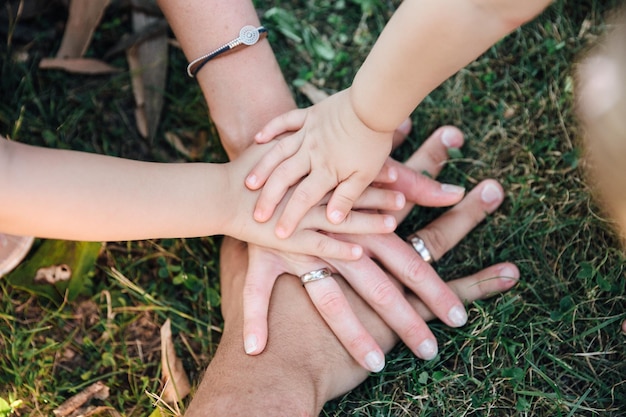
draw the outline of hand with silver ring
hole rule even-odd
[[[329,268],[323,267],[325,268],[318,269],[304,274],[299,277],[303,285],[307,284],[307,283],[330,277],[331,276],[331,272]]]
[[[417,234],[413,234],[407,238],[407,240],[424,261],[428,263],[432,263],[433,259],[431,254],[426,245],[423,239],[420,238]]]
[[[425,323],[406,300],[402,289],[396,286],[370,257],[366,256],[355,262],[347,262],[301,256],[250,246],[248,274],[276,276],[288,271],[297,275],[316,269],[332,266],[333,272],[340,272],[365,301],[369,303],[385,321],[418,356],[425,359],[433,358],[437,352],[436,340]],[[398,237],[392,235],[369,235],[359,241],[369,255],[380,261],[388,270],[418,296],[440,318],[446,323],[455,326],[462,325],[466,319],[463,305],[428,264],[423,261],[408,244]],[[332,277],[316,281],[304,286],[318,310],[350,354],[365,368],[373,371],[381,369],[384,359],[382,352],[351,310],[337,283]],[[426,228],[419,232],[436,259],[456,243],[489,212],[493,211],[502,200],[502,192],[495,181],[487,181],[479,186],[460,204],[444,215],[442,221],[459,218],[458,225],[452,230],[446,230],[446,237],[442,238],[435,222],[432,228]],[[426,169],[433,176],[437,174],[447,156],[446,141],[456,147],[462,145],[463,137],[457,129],[449,127],[436,132],[408,162],[411,172],[422,172]],[[246,314],[246,305],[244,301],[244,334],[251,335],[256,321],[256,330],[261,329],[266,316]],[[416,175],[399,183],[409,185],[422,180]],[[249,288],[244,291],[244,297],[254,294],[255,288]],[[260,353],[265,345],[258,344],[252,353]],[[266,333],[254,338],[257,342],[267,337]],[[351,239],[357,237],[342,235],[340,237]],[[247,278],[246,283],[255,282]]]

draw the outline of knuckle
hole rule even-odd
[[[291,172],[291,171],[285,163],[280,163],[275,169],[273,174],[276,178],[276,180],[278,180],[282,182],[287,180],[288,177]]]
[[[370,339],[368,335],[360,333],[352,337],[348,338],[345,343],[345,346],[349,352],[358,352],[363,351],[365,346],[371,345]]]
[[[285,140],[288,138],[284,138],[281,140],[277,141],[277,142],[274,149],[275,149],[276,153],[283,157],[288,154],[290,154],[291,144],[289,140]]]
[[[261,299],[262,300],[265,293],[266,293],[264,284],[259,283],[255,281],[257,280],[252,280],[252,282],[248,282],[244,285],[242,295],[244,300],[247,301],[243,304],[249,306],[251,301],[255,301],[257,305]]]
[[[330,242],[329,239],[321,238],[315,243],[315,248],[317,253],[324,254],[328,253],[331,248]]]
[[[345,310],[347,306],[344,298],[342,293],[338,290],[333,290],[325,293],[319,298],[318,302],[319,310],[329,317],[335,317],[341,315]]]
[[[336,206],[348,209],[354,205],[354,199],[347,195],[340,193],[334,193],[333,198],[333,202]]]
[[[425,333],[427,328],[424,323],[420,322],[413,321],[412,323],[405,328],[402,332],[402,338],[405,342],[412,341],[420,341],[426,338],[426,334]]]
[[[427,275],[427,264],[421,259],[417,253],[409,260],[404,269],[404,276],[408,284],[412,284],[418,286],[423,283],[425,278]]]
[[[373,288],[371,301],[374,306],[381,308],[391,307],[397,303],[399,292],[397,288],[393,284],[389,279],[379,283]]]
[[[302,205],[309,204],[312,198],[312,194],[305,188],[301,186],[300,186],[295,189],[293,193],[292,198],[295,203],[302,204]]]

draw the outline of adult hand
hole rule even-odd
[[[379,267],[369,258],[363,258],[357,262],[337,262],[309,257],[302,257],[251,246],[250,251],[250,261],[244,294],[244,337],[248,353],[256,354],[263,350],[267,334],[266,326],[267,304],[259,301],[270,297],[268,293],[256,285],[258,276],[271,277],[272,281],[281,273],[288,272],[299,275],[308,271],[332,265],[334,270],[342,271],[348,281],[377,311],[417,355],[427,359],[436,356],[436,343],[432,335],[405,299],[401,291],[393,286]],[[388,265],[398,278],[417,289],[419,296],[433,305],[439,303],[435,311],[445,323],[456,326],[465,323],[465,314],[461,303],[432,270],[406,243],[394,235],[382,236],[370,236],[361,243],[373,257]],[[344,345],[360,364],[371,370],[376,370],[383,364],[381,351],[350,309],[331,277],[330,278],[307,284],[306,288],[314,302]],[[462,146],[463,135],[455,128],[445,128],[436,132],[408,162],[418,172],[425,170],[436,176],[447,156],[446,147]],[[471,198],[454,210],[452,214],[468,209],[463,218],[472,220],[449,235],[449,240],[438,240],[444,244],[454,243],[470,230],[472,224],[497,207],[503,194],[493,181],[477,188]],[[491,200],[486,204],[476,200],[476,194],[494,186],[500,194],[499,201]],[[428,230],[436,230],[440,223],[435,222]],[[399,180],[403,184],[410,184],[413,179]],[[422,199],[421,194],[414,194],[416,201]]]

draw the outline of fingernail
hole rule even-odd
[[[517,269],[507,265],[506,265],[500,269],[498,273],[498,278],[500,286],[499,290],[505,291],[515,286],[518,281],[519,277],[519,273]]]
[[[406,203],[406,199],[403,193],[397,193],[396,198],[396,206],[398,209],[402,209],[405,205]]]
[[[437,355],[438,350],[437,345],[432,339],[427,339],[420,344],[417,349],[420,357],[423,359],[428,360],[435,358]]]
[[[385,216],[384,217],[384,224],[387,228],[391,229],[395,229],[396,225],[396,221],[394,217],[389,215]]]
[[[255,140],[261,140],[263,136],[262,133],[263,132],[259,132],[254,136]]]
[[[500,189],[496,186],[490,183],[483,188],[481,194],[481,198],[484,202],[489,204],[501,200],[503,195]]]
[[[343,213],[338,210],[334,210],[330,215],[330,221],[336,224],[339,223],[343,220]]]
[[[246,337],[244,341],[244,347],[246,354],[251,354],[255,352],[257,350],[258,346],[258,341],[256,335],[252,334]]]
[[[460,327],[466,324],[468,318],[466,312],[464,308],[460,306],[455,306],[449,310],[448,317],[449,319],[455,327]]]
[[[373,372],[379,372],[383,369],[385,365],[385,361],[383,356],[380,352],[376,351],[372,351],[367,354],[365,358],[365,362],[369,370]]]
[[[446,193],[455,194],[461,194],[461,195],[465,193],[465,188],[463,187],[451,184],[447,184],[443,183],[445,184],[441,184],[441,190]]]
[[[389,168],[388,169],[388,173],[387,173],[389,180],[394,181],[396,181],[398,177],[398,172],[396,168],[395,167],[391,167]]]
[[[512,268],[509,266],[504,266],[500,271],[499,273],[500,277],[505,278],[517,279],[517,271]]]
[[[253,214],[253,217],[256,221],[261,222],[264,220],[264,214],[262,210],[258,209],[256,209]]]
[[[282,239],[287,238],[288,236],[287,230],[284,227],[280,226],[278,227],[277,227],[275,232],[277,236],[278,237]]]
[[[249,175],[246,179],[246,184],[249,186],[256,186],[257,182],[257,178],[256,175]]]
[[[443,133],[441,135],[441,140],[444,145],[448,148],[456,147],[458,146],[454,146],[454,140],[456,133],[454,129],[446,128],[448,129],[444,129]]]
[[[354,246],[351,250],[352,256],[353,254],[354,259],[358,259],[362,256],[363,252],[362,248],[359,246]]]
[[[398,128],[397,130],[401,133],[405,135],[407,135],[410,131],[412,127],[412,121],[409,119],[405,119]]]

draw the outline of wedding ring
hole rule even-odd
[[[315,270],[304,274],[299,277],[303,285],[308,283],[326,278],[331,276],[331,272],[329,268],[320,268],[322,269]]]
[[[419,236],[415,234],[408,237],[408,241],[424,261],[428,263],[433,263],[433,258],[430,252],[426,246],[424,240],[419,237]]]

